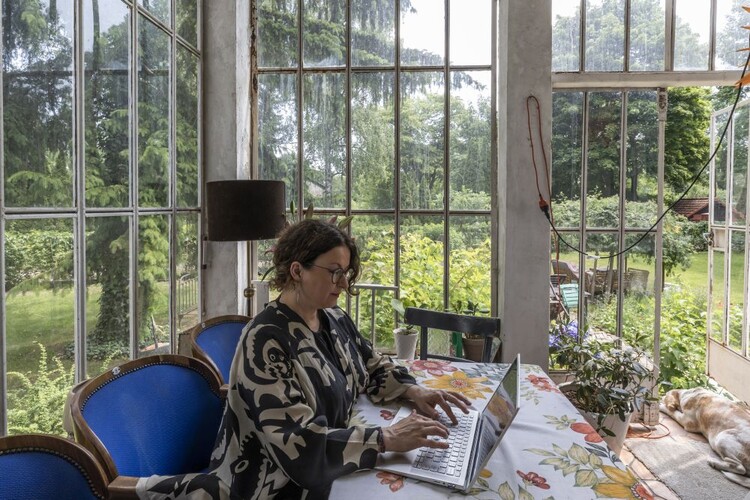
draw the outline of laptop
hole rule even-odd
[[[470,408],[468,415],[459,410],[453,411],[459,423],[454,426],[439,407],[440,419],[448,428],[450,432],[448,439],[450,445],[448,449],[421,448],[407,452],[387,452],[379,455],[375,468],[464,491],[468,491],[497,448],[519,409],[520,376],[520,353],[509,368],[482,412]],[[411,413],[411,407],[402,407],[392,421],[391,426]],[[434,440],[443,440],[435,435]]]

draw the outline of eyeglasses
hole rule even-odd
[[[346,277],[346,284],[350,283],[354,277],[355,273],[354,269],[345,269],[339,268],[332,270],[326,267],[314,264],[310,264],[311,266],[316,267],[323,269],[327,271],[331,274],[331,279],[333,284],[337,284],[341,281],[342,277]]]

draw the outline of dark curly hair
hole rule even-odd
[[[346,246],[350,252],[350,263],[349,268],[353,270],[353,275],[346,290],[348,294],[355,295],[351,288],[359,276],[361,269],[358,249],[353,239],[344,231],[333,223],[317,219],[305,219],[284,229],[280,234],[273,253],[274,274],[270,282],[270,286],[279,291],[283,290],[293,281],[290,271],[291,264],[297,260],[304,268],[310,268],[314,261],[321,255],[338,246]]]

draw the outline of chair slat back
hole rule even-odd
[[[420,340],[420,359],[426,359],[430,357],[449,359],[459,359],[428,353],[428,332],[430,328],[448,331],[452,331],[483,336],[485,342],[482,357],[482,362],[489,362],[492,348],[492,338],[499,337],[501,318],[457,314],[418,308],[409,307],[405,309],[404,319],[406,323],[421,327]]]
[[[79,500],[102,499],[107,498],[107,480],[104,471],[91,453],[77,443],[56,436],[41,434],[27,434],[0,438],[0,494],[0,498],[19,500],[36,500],[48,498],[58,500]]]
[[[237,315],[227,315],[213,318],[197,325],[190,331],[191,349],[194,356],[213,366],[221,377],[221,382],[227,384],[232,361],[244,327],[250,322],[251,318],[247,316]]]
[[[74,398],[71,408],[76,432],[76,439],[85,445],[92,446],[104,460],[111,481],[116,475],[141,477],[153,475],[177,474],[202,471],[208,466],[223,412],[223,399],[220,392],[220,382],[215,372],[200,360],[178,355],[163,355],[127,362],[92,380],[83,387]]]
[[[559,286],[560,295],[563,305],[567,310],[574,309],[578,308],[579,302],[579,287],[578,283],[570,283],[568,284],[563,284]]]

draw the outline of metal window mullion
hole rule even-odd
[[[584,72],[586,68],[586,14],[587,0],[580,0],[580,15],[579,38],[579,71]]]
[[[707,310],[706,333],[706,343],[708,344],[712,337],[713,323],[712,319],[714,307],[713,306],[713,296],[715,288],[714,277],[714,245],[715,241],[713,227],[715,224],[715,212],[714,207],[715,199],[714,188],[716,180],[715,171],[716,158],[715,156],[710,159],[708,196],[709,206],[709,233],[708,256],[708,291]],[[717,129],[716,116],[716,111],[710,117],[709,132],[710,130],[710,151],[716,150],[716,133]]]
[[[662,278],[663,260],[663,220],[660,220],[657,225],[655,240],[655,282],[654,293],[655,299],[654,322],[654,336],[653,353],[654,375],[656,380],[660,371],[660,343],[662,294],[663,286]],[[666,124],[668,107],[668,93],[666,88],[658,88],[657,93],[657,107],[658,115],[657,146],[658,150],[657,163],[657,213],[663,213],[664,205],[665,143]],[[659,388],[654,387],[655,395]]]
[[[401,49],[400,0],[393,0],[395,5],[394,9],[395,45],[394,58],[395,56],[394,67],[394,284],[397,288],[396,297],[400,298],[401,293],[400,286],[400,269],[401,201],[400,182],[401,150],[400,146],[401,128],[400,114],[401,110]]]
[[[170,82],[168,102],[170,131],[168,151],[170,156],[168,177],[169,195],[171,207],[171,218],[169,226],[169,264],[168,283],[169,295],[168,299],[169,307],[168,315],[170,339],[170,353],[176,353],[177,337],[176,331],[177,327],[176,320],[176,279],[177,245],[177,162],[176,146],[177,142],[176,136],[177,122],[177,47],[176,24],[176,0],[171,0],[170,12],[172,30],[170,34]]]
[[[490,102],[491,106],[490,125],[491,138],[490,145],[490,180],[491,209],[490,216],[491,239],[490,290],[490,308],[492,316],[498,316],[499,309],[497,293],[500,273],[498,243],[499,210],[497,208],[498,186],[497,130],[497,54],[498,22],[498,0],[493,0],[491,10],[492,19],[491,30],[491,95]]]
[[[589,92],[584,92],[583,98],[582,115],[582,131],[581,172],[581,190],[580,195],[581,203],[580,207],[581,211],[581,217],[579,233],[579,247],[581,251],[579,255],[579,295],[578,324],[582,325],[586,324],[587,306],[585,299],[586,287],[586,276],[585,261],[587,228],[586,220],[587,198],[587,176],[588,148],[589,130],[588,126],[589,114]],[[579,339],[585,334],[585,329],[579,328]]]
[[[129,273],[131,286],[129,288],[129,317],[130,359],[137,359],[138,330],[137,311],[136,307],[138,282],[138,255],[139,245],[138,238],[139,216],[138,184],[139,180],[138,171],[138,100],[139,96],[138,87],[139,72],[138,43],[138,28],[139,22],[137,9],[133,8],[131,14],[130,56],[132,73],[130,80],[130,134],[130,204],[132,211],[129,232],[130,236],[129,241]]]
[[[443,159],[444,170],[443,175],[443,194],[444,198],[443,207],[443,230],[444,234],[443,255],[443,305],[444,309],[450,309],[450,299],[449,295],[450,283],[450,229],[449,214],[450,192],[450,157],[449,153],[450,133],[450,101],[451,97],[450,86],[450,0],[444,0],[444,65],[443,69],[444,83],[444,111],[443,124],[444,128]]]
[[[626,0],[624,8],[624,37],[623,72],[630,72],[630,65],[631,29],[631,6],[632,0]]]
[[[723,291],[724,298],[723,305],[724,310],[722,343],[725,347],[729,345],[729,313],[731,273],[731,236],[729,218],[731,214],[732,200],[732,194],[731,190],[734,167],[734,117],[731,115],[726,133],[727,147],[727,163],[725,180],[726,206],[723,227],[725,243],[724,248]]]
[[[5,186],[4,123],[4,93],[0,99],[0,282],[2,289],[0,295],[0,436],[5,436],[7,432],[7,374],[6,315],[5,270],[5,238],[6,230],[5,226],[6,218],[5,199],[4,192]],[[5,89],[4,82],[5,78],[4,71],[0,71],[0,88]],[[0,23],[0,40],[4,40],[4,23]],[[0,43],[0,56],[4,61],[4,44]]]
[[[716,42],[716,32],[717,10],[717,0],[711,0],[710,15],[710,26],[709,43],[708,66],[708,71],[713,71],[715,68]]]
[[[205,308],[203,288],[203,274],[201,271],[201,264],[203,261],[203,245],[201,244],[203,232],[203,190],[205,175],[205,162],[203,156],[203,125],[204,121],[203,110],[203,63],[202,36],[203,0],[198,0],[197,42],[200,50],[197,56],[197,87],[196,92],[197,96],[197,158],[198,164],[197,173],[198,217],[197,238],[199,239],[197,246],[197,260],[196,265],[198,281],[198,295],[197,299],[200,306],[198,321],[202,320],[205,315]]]
[[[618,209],[619,213],[618,236],[617,276],[618,280],[618,285],[616,295],[617,304],[616,307],[616,336],[621,339],[622,337],[623,311],[623,268],[626,256],[622,253],[626,245],[624,228],[626,224],[626,191],[627,169],[628,115],[628,92],[622,92],[621,97],[620,141],[619,198]]]
[[[85,243],[85,229],[86,225],[85,212],[86,205],[85,194],[85,130],[84,110],[85,106],[84,79],[84,67],[85,63],[83,41],[84,41],[83,0],[75,0],[73,16],[74,24],[74,81],[73,130],[74,155],[75,203],[76,215],[74,229],[73,261],[75,306],[74,327],[75,336],[74,343],[74,379],[76,383],[86,378],[86,341],[87,337],[86,318],[86,291],[87,285]]]
[[[665,0],[665,35],[664,58],[664,70],[670,72],[674,70],[675,24],[675,4],[676,0]]]
[[[303,0],[297,0],[297,11],[298,23],[297,30],[298,34],[297,47],[298,64],[296,69],[297,79],[296,83],[297,101],[296,114],[297,112],[297,138],[298,142],[297,155],[297,168],[298,172],[297,185],[297,198],[298,206],[297,210],[302,210],[304,205],[304,195],[303,191],[304,181],[304,154],[303,131],[303,121],[304,117],[303,108],[304,104],[303,91],[303,67],[304,63],[303,56]],[[296,214],[291,214],[293,220]]]

